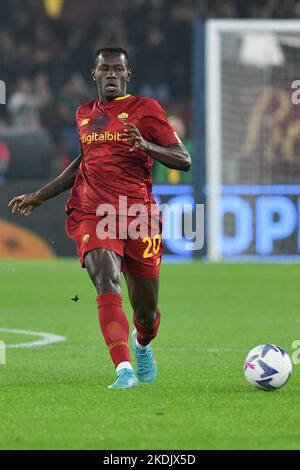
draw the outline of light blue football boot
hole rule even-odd
[[[137,332],[135,329],[132,334],[133,347],[136,358],[137,364],[137,377],[140,382],[155,382],[157,375],[157,368],[152,348],[150,344],[143,350],[138,348],[136,344]]]
[[[117,378],[117,380],[113,384],[108,386],[108,388],[121,389],[125,389],[134,387],[138,385],[138,380],[136,376],[135,371],[132,369],[123,369],[118,373]]]

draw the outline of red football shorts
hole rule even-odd
[[[85,214],[74,209],[68,217],[66,221],[66,230],[68,237],[75,241],[77,245],[77,251],[82,267],[85,267],[84,260],[85,255],[90,251],[97,248],[104,248],[113,251],[122,257],[122,272],[130,274],[135,277],[147,279],[158,277],[160,271],[160,267],[162,255],[162,220],[156,218],[155,222],[151,221],[150,216],[143,219],[142,227],[137,227],[134,217],[115,216],[117,220],[113,224],[113,219],[110,219],[112,223],[109,223],[109,219],[91,214]]]

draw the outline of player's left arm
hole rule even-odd
[[[184,144],[180,143],[167,146],[161,146],[150,142],[145,139],[137,127],[133,124],[127,123],[123,136],[126,141],[135,145],[129,151],[142,150],[154,159],[169,168],[184,171],[189,171],[191,166],[191,158]]]

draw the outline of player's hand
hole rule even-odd
[[[40,205],[41,205],[42,201],[40,197],[35,193],[31,193],[33,194],[24,194],[13,198],[8,205],[11,209],[13,214],[19,213],[25,216],[29,216],[31,215],[33,210]]]
[[[140,150],[144,151],[147,150],[147,142],[143,137],[138,128],[133,124],[127,123],[126,126],[123,136],[124,140],[130,143],[134,143],[134,146],[130,149],[130,153],[131,152],[135,150]]]

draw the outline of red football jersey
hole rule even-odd
[[[76,209],[82,212],[95,214],[98,206],[104,203],[112,204],[118,212],[120,195],[127,196],[128,205],[139,203],[146,204],[153,201],[151,171],[154,159],[141,150],[130,151],[134,144],[124,141],[121,137],[127,123],[135,124],[145,139],[150,142],[162,146],[167,146],[181,142],[168,122],[166,115],[160,105],[153,99],[127,95],[115,99],[104,104],[98,99],[81,105],[77,110],[76,119],[79,136],[83,152],[83,157],[68,201],[66,206],[66,210]]]

